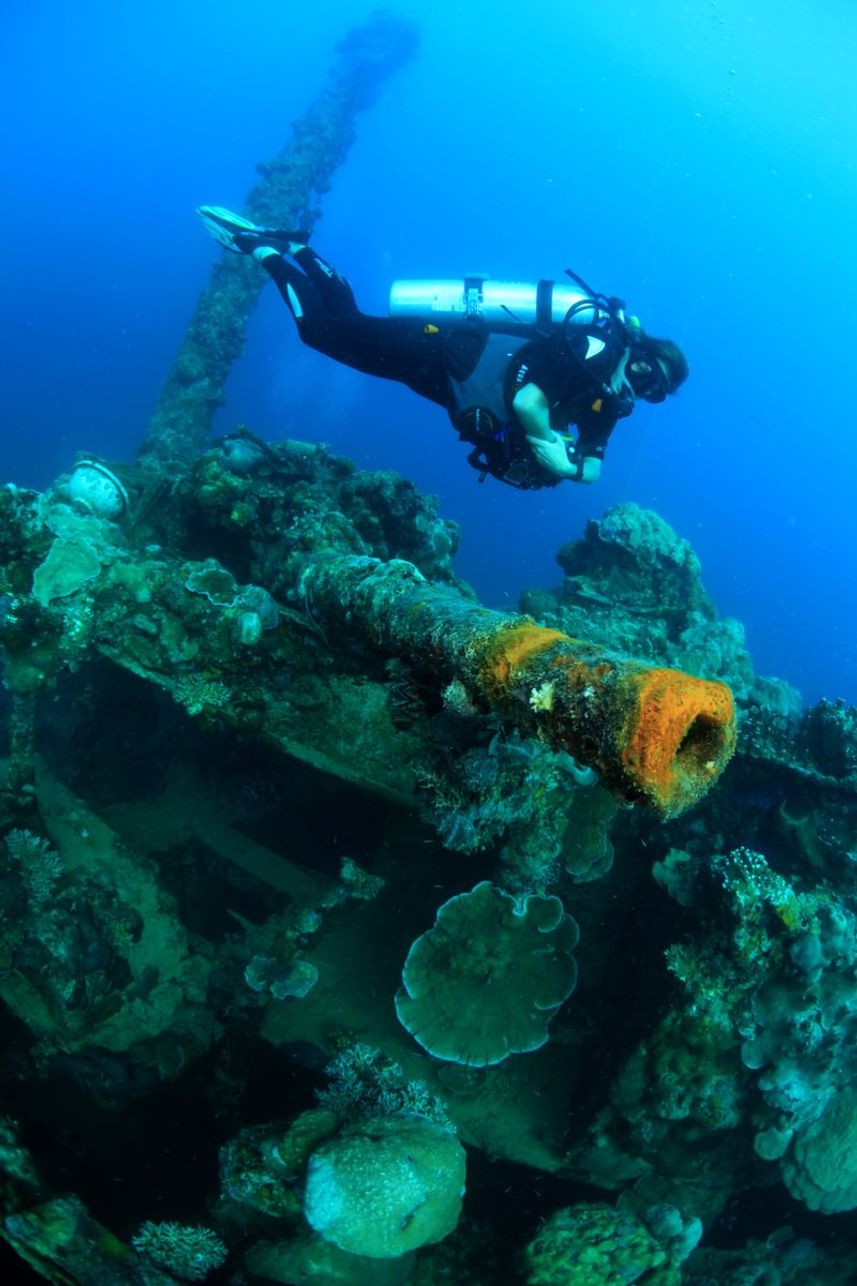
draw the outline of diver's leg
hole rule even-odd
[[[318,288],[329,310],[337,315],[356,314],[359,310],[351,287],[345,278],[310,246],[293,244],[289,248],[289,252],[310,279]]]
[[[403,383],[424,396],[445,406],[448,386],[445,367],[443,337],[436,327],[427,327],[422,319],[374,316],[361,313],[357,308],[349,287],[340,279],[342,291],[332,285],[328,291],[270,247],[259,247],[254,254],[276,284],[294,317],[300,338],[306,344],[344,364],[368,374]],[[341,312],[329,306],[330,297],[344,305]]]
[[[342,276],[307,244],[309,233],[304,230],[287,231],[264,228],[223,207],[213,206],[200,206],[197,212],[209,234],[228,250],[240,254],[252,254],[260,263],[272,256],[286,254],[294,257],[311,283],[315,285],[327,310],[332,314],[342,315],[359,312],[351,287]],[[296,316],[299,309],[295,297],[297,285],[293,279],[288,285],[277,282]]]
[[[423,319],[403,317],[381,317],[357,313],[332,319],[337,328],[338,358],[354,368],[375,376],[404,384],[420,395],[442,405],[447,405],[449,387],[446,369],[443,335],[435,326],[427,328]]]
[[[373,323],[390,320],[365,316],[358,311],[350,290],[343,281],[341,291],[331,288],[327,290],[271,247],[262,246],[253,251],[253,256],[264,268],[275,283],[292,314],[301,340],[309,346],[343,363],[372,374],[380,373],[376,369],[380,355],[375,345],[367,341],[369,333],[374,333]]]
[[[275,283],[292,314],[302,339],[306,342],[311,343],[305,331],[312,331],[322,326],[328,315],[326,303],[317,285],[304,273],[292,265],[275,248],[263,246],[253,251],[253,256],[262,266]]]

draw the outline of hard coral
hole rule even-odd
[[[364,1119],[342,1129],[334,1138],[320,1145],[310,1157],[303,1208],[308,1223],[326,1240],[352,1254],[383,1259],[397,1258],[428,1243],[440,1241],[454,1229],[459,1219],[465,1174],[465,1152],[453,1134],[423,1117],[382,1117]]]
[[[789,1191],[811,1209],[828,1215],[857,1209],[857,1090],[850,1088],[838,1094],[830,1101],[819,1119],[797,1134],[792,1155],[783,1164],[783,1176]]]
[[[469,892],[455,896],[440,907],[434,927],[415,941],[408,955],[395,1005],[400,1020],[417,1041],[435,1057],[478,1068],[498,1063],[512,1054],[528,1052],[546,1044],[548,1022],[574,989],[577,969],[571,953],[577,941],[577,927],[558,898],[529,895],[517,900],[489,882],[482,882]]]
[[[526,1251],[527,1286],[626,1286],[643,1281],[649,1286],[679,1286],[681,1279],[679,1266],[639,1218],[631,1213],[598,1203],[582,1203],[573,1207],[557,1211],[547,1219]]]
[[[156,1222],[146,1221],[132,1242],[135,1249],[155,1264],[173,1273],[184,1281],[200,1281],[223,1263],[227,1255],[227,1249],[218,1236],[208,1228],[183,1225],[173,1222]]]

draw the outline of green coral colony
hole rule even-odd
[[[44,495],[7,486],[0,491],[0,628],[8,741],[0,798],[1,1235],[17,1262],[53,1283],[279,1282],[299,1286],[630,1286],[844,1285],[857,1279],[857,710],[824,700],[808,711],[787,684],[755,675],[739,624],[717,618],[691,548],[655,514],[619,504],[559,551],[560,587],[527,591],[518,617],[484,609],[452,569],[459,532],[410,483],[391,473],[363,473],[318,445],[259,441],[245,427],[210,443],[211,418],[260,285],[253,263],[218,263],[134,467],[84,457]],[[343,42],[328,85],[250,195],[247,208],[264,222],[306,222],[352,138],[353,118],[414,45],[411,28],[382,14]]]

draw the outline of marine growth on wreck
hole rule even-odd
[[[243,425],[210,442],[211,416],[260,284],[252,263],[218,264],[135,462],[102,461],[85,453],[43,494],[6,484],[0,491],[0,611],[5,739],[0,806],[1,1234],[13,1262],[54,1283],[237,1283],[579,1286],[854,1282],[857,1242],[857,711],[826,700],[807,710],[788,684],[755,674],[738,622],[718,618],[692,548],[654,512],[617,505],[558,550],[559,584],[526,592],[514,616],[485,608],[454,571],[458,531],[409,480],[365,471],[309,442],[264,442]],[[343,43],[326,89],[253,193],[249,208],[292,227],[324,189],[364,106],[367,49],[377,87],[412,51],[413,31],[382,16]]]

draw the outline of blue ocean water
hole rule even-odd
[[[556,583],[555,551],[608,506],[627,499],[654,508],[693,544],[719,611],[744,622],[757,671],[789,679],[810,702],[824,695],[857,703],[854,497],[857,445],[850,376],[857,286],[857,115],[852,88],[857,18],[847,0],[662,0],[656,5],[441,0],[422,9],[394,4],[422,24],[421,51],[358,123],[358,140],[327,196],[314,244],[350,278],[365,310],[384,312],[391,279],[480,271],[521,280],[557,277],[570,265],[599,289],[623,296],[651,332],[675,337],[690,356],[692,379],[666,406],[642,406],[615,432],[599,485],[520,494],[491,481],[480,487],[442,411],[402,389],[341,368],[300,346],[276,291],[267,289],[218,422],[221,431],[243,421],[261,436],[319,439],[368,468],[395,468],[440,497],[442,510],[463,525],[459,570],[489,603],[514,608],[521,588]],[[2,309],[0,479],[40,487],[67,469],[79,448],[132,460],[216,251],[192,213],[201,201],[240,208],[258,160],[275,153],[321,84],[336,40],[372,9],[353,0],[303,4],[95,0],[73,8],[48,0],[4,0],[0,48]]]

